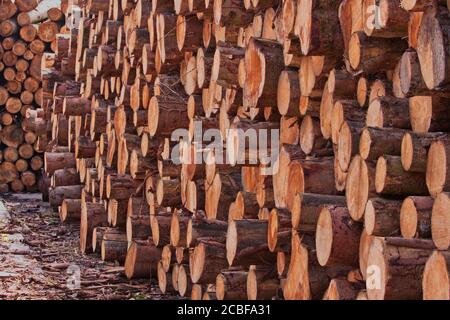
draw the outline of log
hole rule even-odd
[[[411,127],[414,132],[419,132],[419,133],[431,131],[449,131],[448,122],[448,114],[445,106],[449,101],[448,97],[435,95],[433,96],[417,96],[409,98],[409,109],[411,120]]]
[[[186,247],[188,238],[187,235],[189,222],[192,216],[192,213],[184,211],[175,211],[172,215],[170,226],[170,241],[171,245],[181,247]]]
[[[72,186],[61,186],[52,188],[49,192],[49,202],[51,206],[56,208],[61,205],[64,199],[79,199],[81,196],[82,185],[74,185]]]
[[[2,128],[2,130],[0,134],[0,139],[2,143],[9,147],[18,148],[21,143],[22,143],[24,138],[22,129],[15,125],[13,124]]]
[[[217,275],[222,269],[226,269],[228,266],[226,255],[227,251],[224,244],[204,239],[203,238],[195,248],[189,263],[190,276],[193,283],[209,283],[214,282]]]
[[[367,263],[370,247],[372,242],[373,236],[368,235],[365,229],[365,227],[362,231],[361,236],[359,243],[359,268],[363,279],[365,280],[367,277],[367,271],[368,271],[367,267]]]
[[[407,43],[394,38],[393,39],[385,38],[369,38],[361,31],[352,34],[349,44],[349,62],[353,71],[362,71],[368,74],[372,74],[382,70],[394,69],[397,62],[403,53],[407,48]]]
[[[187,232],[186,246],[191,247],[196,245],[202,238],[206,238],[213,239],[219,242],[224,242],[226,238],[227,230],[227,223],[222,221],[216,220],[208,220],[200,216],[195,215],[188,221]]]
[[[283,49],[281,45],[275,42],[261,39],[252,38],[247,47],[245,54],[245,73],[253,77],[246,77],[246,82],[244,88],[244,107],[271,106],[276,106],[277,93],[276,91],[279,78],[284,67],[283,54]]]
[[[277,294],[279,287],[279,280],[275,276],[275,271],[273,267],[261,266],[251,266],[248,273],[246,286],[247,288],[247,296],[248,300],[266,300],[273,299]]]
[[[51,178],[51,183],[52,187],[64,186],[79,185],[80,185],[80,177],[75,168],[69,168],[67,169],[59,169],[55,171]]]
[[[291,243],[291,232],[288,228],[292,225],[290,213],[286,211],[288,210],[278,209],[275,208],[270,211],[268,219],[268,224],[267,241],[268,247],[271,252],[288,251],[290,247]]]
[[[172,99],[165,96],[155,96],[150,101],[148,111],[148,120],[149,132],[152,137],[156,134],[163,136],[170,136],[173,130],[180,128],[188,128],[188,118],[186,112],[186,102]]]
[[[359,221],[363,216],[367,201],[368,201],[369,195],[375,193],[375,187],[374,183],[375,169],[372,163],[366,162],[358,155],[353,158],[350,164],[347,177],[345,194],[348,208],[350,214],[354,220]]]
[[[130,196],[135,193],[136,189],[139,185],[139,181],[132,179],[130,175],[108,174],[106,180],[106,194],[108,199],[125,200],[129,199]]]
[[[327,290],[324,295],[323,300],[356,300],[357,297],[362,287],[362,285],[358,283],[351,282],[345,279],[332,279]]]
[[[382,198],[372,198],[367,201],[367,203],[364,215],[365,229],[368,235],[379,236],[396,236],[400,234],[400,217],[401,201],[384,199]]]
[[[311,154],[324,152],[325,154],[329,148],[327,139],[323,138],[320,128],[320,121],[316,118],[306,115],[303,119],[299,131],[300,145],[305,154]]]
[[[448,224],[450,217],[448,210],[449,199],[449,195],[446,193],[440,193],[435,199],[432,210],[431,219],[431,235],[434,243],[438,249],[445,250],[449,249],[450,243],[450,229]]]
[[[401,162],[401,158],[397,156],[381,156],[378,160],[376,165],[375,180],[375,188],[377,193],[385,195],[397,196],[408,195],[428,195],[428,190],[426,186],[425,175],[421,173],[410,172],[404,171]]]
[[[401,159],[403,167],[405,171],[422,172],[426,172],[428,151],[430,147],[433,142],[441,139],[444,140],[448,139],[447,134],[443,133],[416,133],[406,132],[403,137],[401,145]]]
[[[338,139],[338,135],[344,121],[363,123],[366,115],[364,110],[358,107],[358,104],[356,100],[339,100],[334,103],[331,115],[331,137],[333,142],[337,143]]]
[[[206,181],[205,184],[205,212],[208,219],[215,219],[223,221],[228,221],[228,210],[231,203],[234,202],[236,195],[240,188],[234,177],[227,175],[223,175],[223,176],[218,173],[216,173],[212,184],[208,186]]]
[[[350,122],[346,121],[343,122],[337,135],[337,145],[335,155],[335,159],[337,159],[339,167],[343,172],[347,172],[351,161],[352,157],[356,155],[361,147],[361,139],[359,139],[364,129],[360,122]]]
[[[133,241],[129,247],[127,253],[124,266],[125,268],[125,274],[128,279],[136,279],[143,278],[148,279],[156,276],[155,272],[156,272],[157,265],[159,258],[161,255],[161,250],[154,245],[151,241]]]
[[[150,215],[150,223],[152,239],[157,246],[166,245],[170,243],[171,230],[171,224],[172,218],[169,214],[159,213],[155,215]]]
[[[306,232],[309,230],[314,232],[317,224],[317,221],[319,217],[321,208],[331,205],[345,206],[345,198],[342,196],[338,196],[317,194],[305,193],[301,193],[297,200],[299,209],[297,210],[291,210],[292,218],[292,227],[295,229],[300,228],[299,231]]]
[[[147,215],[141,215],[139,216],[128,216],[126,222],[126,232],[127,240],[129,244],[134,240],[148,240],[151,235],[150,220]]]
[[[421,21],[421,26],[419,30],[417,42],[417,52],[421,67],[423,79],[428,89],[433,90],[438,90],[445,87],[448,83],[447,53],[444,44],[448,36],[447,32],[443,32],[448,24],[448,17],[449,13],[447,9],[439,6],[432,6],[425,11]],[[433,54],[436,52],[443,52],[438,58]]]
[[[323,1],[308,1],[304,3],[302,2],[297,4],[297,15],[294,27],[294,34],[299,36],[301,47],[301,51],[303,55],[319,56],[323,55],[328,56],[333,55],[342,56],[344,50],[343,39],[341,30],[338,26],[339,22],[339,18],[337,14],[340,3],[339,1],[333,1],[329,2]],[[329,23],[325,25],[319,22],[326,18]]]
[[[246,288],[248,272],[241,270],[233,270],[229,271],[223,271],[219,274],[217,276],[215,284],[216,284],[216,294],[217,300],[242,300],[247,298],[246,293]]]
[[[44,166],[45,172],[49,175],[53,174],[57,169],[74,168],[75,166],[75,157],[74,153],[56,153],[46,152],[44,155]]]
[[[169,207],[177,205],[180,201],[179,195],[180,191],[180,179],[160,179],[157,184],[156,189],[156,197],[158,205],[165,207]]]
[[[92,236],[92,252],[94,252],[94,253],[99,251],[98,248],[101,248],[101,244],[103,237],[104,234],[107,228],[108,227],[96,227],[93,229]]]
[[[392,96],[387,96],[381,97],[375,99],[371,102],[367,111],[366,125],[370,127],[376,127],[380,128],[387,127],[391,127],[403,129],[410,129],[411,127],[409,103],[407,99],[391,97]]]
[[[80,227],[80,251],[85,254],[87,251],[92,249],[92,236],[94,228],[108,225],[107,224],[107,213],[103,204],[97,203],[84,202],[81,206]]]
[[[400,0],[389,1],[382,0],[377,3],[377,7],[374,9],[376,1],[364,1],[363,8],[363,13],[365,13],[364,20],[364,31],[367,36],[373,37],[396,38],[402,38],[408,36],[408,31],[409,13],[404,10],[401,6],[404,3]]]
[[[399,129],[365,127],[361,133],[359,144],[359,153],[364,160],[378,160],[379,157],[386,154],[394,156],[398,156],[401,155],[404,135],[409,134],[404,131]]]
[[[434,200],[430,197],[422,196],[409,196],[403,201],[400,212],[400,229],[402,237],[409,239],[416,237],[428,239],[431,238],[431,214]]]
[[[163,267],[163,263],[159,260],[157,268],[158,278],[158,282],[159,288],[163,294],[168,293],[173,293],[175,290],[172,285],[171,279],[172,275],[170,272],[166,272]]]
[[[61,222],[70,221],[79,221],[81,214],[81,199],[64,199],[61,205],[59,212]]]
[[[118,263],[123,264],[126,258],[128,248],[128,244],[125,233],[110,232],[110,227],[105,232],[101,244],[101,257],[102,261],[109,261],[113,262],[117,261]]]
[[[328,207],[322,209],[317,222],[316,237],[316,246],[317,258],[321,266],[336,266],[340,265],[347,266],[357,266],[358,262],[358,253],[359,249],[358,242],[361,236],[362,228],[362,224],[352,220],[347,208],[343,207]]]
[[[177,287],[178,285],[178,291],[181,297],[184,297],[188,292],[192,290],[192,288],[193,284],[189,279],[188,273],[189,275],[189,266],[180,264],[179,266],[177,282],[178,282]]]
[[[427,88],[422,76],[421,71],[420,65],[418,57],[417,52],[413,50],[407,50],[402,56],[400,63],[399,77],[401,88],[403,94],[408,97],[412,96],[419,95],[429,92],[428,88]]]
[[[447,155],[448,155],[450,150],[449,145],[446,141],[441,141],[439,140],[432,143],[428,151],[426,166],[426,183],[429,192],[431,196],[436,197],[440,193],[444,191],[448,191],[448,187],[450,182],[449,173],[450,173],[447,169],[447,159],[450,159]]]
[[[267,244],[267,240],[268,222],[263,220],[249,220],[233,220],[229,222],[228,226],[226,244],[227,260],[230,266],[242,265],[243,266],[249,266],[253,264],[259,264],[270,261],[275,261],[276,255],[270,253]]]
[[[417,240],[403,240],[401,244],[396,241],[399,238],[381,238],[375,237],[372,242],[367,263],[369,267],[366,283],[367,289],[367,296],[371,300],[409,299],[416,300],[422,298],[422,288],[421,277],[426,262],[434,247],[428,243],[417,243]]]
[[[216,81],[220,85],[227,88],[236,88],[240,86],[239,79],[239,70],[241,62],[244,57],[245,50],[239,47],[235,47],[223,42],[219,42],[215,52],[214,57],[213,64],[211,72],[211,80]]]
[[[443,251],[433,251],[426,263],[424,268],[422,284],[423,298],[425,300],[448,300],[450,297],[450,292],[449,277],[448,272],[450,264],[450,257],[448,252]]]

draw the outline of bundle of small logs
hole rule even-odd
[[[41,64],[46,52],[52,52],[55,47],[56,34],[60,32],[60,28],[64,23],[64,16],[59,8],[61,1],[51,0],[40,1],[34,0],[0,1],[0,192],[6,192],[37,191],[43,165],[43,153],[47,144],[47,122],[38,120],[38,111],[42,106]]]
[[[87,0],[62,10],[74,27],[56,36],[55,53],[43,67],[43,108],[37,111],[35,121],[51,126],[50,149],[43,157],[51,205],[58,211],[62,221],[80,223],[80,251],[99,254],[102,260],[123,263],[126,277],[156,279],[162,292],[200,299],[449,299],[450,233],[450,14],[446,1],[351,0]],[[259,140],[257,147],[247,142],[253,138]]]

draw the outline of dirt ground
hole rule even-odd
[[[101,300],[154,299],[167,299],[174,298],[161,294],[154,280],[145,279],[139,280],[127,280],[123,274],[123,268],[113,263],[104,263],[97,254],[81,255],[79,249],[79,225],[71,224],[61,224],[58,215],[51,210],[47,203],[42,202],[40,194],[13,195],[5,194],[0,194],[0,299],[14,300],[33,299],[92,299]]]

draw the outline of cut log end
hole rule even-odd
[[[277,95],[277,101],[278,111],[279,111],[281,115],[286,115],[288,111],[291,99],[291,92],[290,94],[291,87],[289,75],[289,71],[283,71],[280,76],[278,84]]]
[[[383,113],[381,105],[379,99],[374,99],[376,100],[371,101],[367,112],[366,125],[370,127],[376,127],[380,128],[383,127],[384,120],[383,117]]]
[[[178,286],[178,291],[181,297],[184,297],[186,294],[188,290],[190,280],[188,277],[185,266],[181,265],[179,266],[178,275],[178,280],[177,278]]]
[[[377,161],[376,167],[375,180],[375,188],[377,193],[381,193],[383,190],[385,185],[387,170],[387,165],[386,160],[382,155]]]
[[[372,235],[375,228],[376,215],[376,211],[371,200],[368,200],[365,208],[364,217],[364,223],[365,229],[368,235]]]
[[[333,240],[333,232],[332,219],[329,211],[327,208],[323,208],[320,212],[319,218],[317,222],[316,235],[315,242],[316,240],[316,245],[317,257],[319,262],[321,266],[325,266],[327,263],[331,252]]]
[[[363,77],[362,77],[360,78],[359,78],[357,86],[357,100],[360,106],[362,107],[366,105],[368,93],[368,86],[367,79]]]
[[[200,243],[195,247],[190,265],[190,273],[192,281],[192,282],[197,283],[200,278],[203,272],[203,271],[205,264],[205,247],[203,243]]]
[[[414,202],[411,198],[407,198],[403,201],[400,213],[400,226],[402,237],[409,239],[412,239],[416,234],[418,221],[417,210]]]
[[[405,133],[402,139],[401,148],[401,161],[403,168],[405,171],[409,171],[411,167],[413,160],[413,150],[414,148],[412,138],[410,133]]]
[[[365,160],[368,158],[370,151],[370,147],[372,142],[370,133],[368,129],[366,127],[362,132],[360,137],[359,146],[359,152],[362,158]]]
[[[233,262],[236,252],[237,248],[237,240],[238,242],[237,235],[237,229],[236,224],[234,220],[233,220],[229,222],[229,223],[227,231],[226,244],[227,260],[230,266],[234,263]]]
[[[216,278],[216,296],[218,300],[224,300],[226,291],[226,281],[225,277],[221,274],[218,274]]]
[[[429,191],[432,196],[436,196],[438,194],[443,191],[445,183],[446,175],[448,174],[446,164],[447,163],[445,146],[443,142],[437,141],[432,144],[430,148],[428,153],[426,175],[426,183]]]
[[[269,215],[268,224],[268,232],[267,239],[269,250],[272,252],[274,252],[276,248],[277,242],[277,236],[279,227],[278,224],[278,213],[276,209],[272,209]]]
[[[347,204],[350,214],[354,220],[358,221],[362,218],[368,198],[369,192],[369,174],[367,165],[363,159],[358,155],[353,158],[353,159],[350,165],[347,178],[346,185],[346,194]]]
[[[159,261],[157,267],[157,274],[158,284],[160,289],[162,293],[166,293],[168,286],[167,287],[168,282],[166,270],[165,272],[162,261]]]
[[[446,261],[443,255],[438,251],[434,251],[428,259],[424,269],[422,282],[423,298],[425,300],[450,300],[450,287],[449,276]]]
[[[436,198],[432,209],[431,224],[431,228],[432,238],[434,243],[438,249],[443,250],[447,250],[450,246],[450,210],[449,212],[450,204],[450,199],[447,193],[440,193]]]
[[[350,40],[349,45],[349,58],[350,64],[353,69],[357,70],[360,64],[361,60],[361,56],[360,41],[358,33],[353,33]]]

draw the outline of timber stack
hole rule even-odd
[[[46,120],[50,120],[51,112],[47,112],[42,99],[43,85],[47,85],[46,75],[41,75],[41,64],[47,64],[47,55],[55,50],[56,42],[56,36],[64,25],[64,16],[60,9],[61,1],[53,0],[18,0],[14,1],[6,0],[0,2],[0,192],[8,192],[37,191],[44,163],[43,154],[47,146],[51,122]]]
[[[102,260],[123,263],[126,277],[155,279],[163,293],[173,292],[195,299],[449,299],[450,235],[450,91],[449,12],[446,1],[352,0],[87,0],[62,11],[75,23],[69,31],[57,34],[53,62],[42,66],[47,83],[43,88],[44,105],[50,113],[37,113],[36,121],[52,128],[48,141],[52,149],[43,157],[51,204],[64,222],[80,223],[80,251],[99,254]],[[257,147],[247,142],[253,137],[258,140]],[[209,133],[199,138],[199,127]]]

